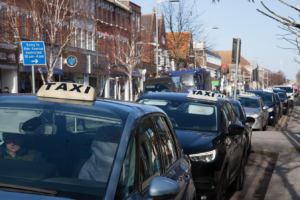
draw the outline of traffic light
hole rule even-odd
[[[257,68],[256,68],[252,70],[253,81],[258,81],[258,72]]]
[[[220,70],[220,77],[222,78],[224,74],[222,70]]]
[[[215,70],[214,72],[215,76],[213,77],[218,78],[218,70]]]

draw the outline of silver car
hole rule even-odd
[[[265,106],[264,103],[260,97],[248,94],[242,95],[244,94],[240,95],[237,95],[237,101],[238,99],[241,103],[245,111],[247,116],[250,116],[254,118],[255,119],[255,123],[252,125],[252,129],[265,130],[267,130],[268,126],[268,117],[269,115],[268,110],[268,106]]]

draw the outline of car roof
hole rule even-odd
[[[273,91],[277,91],[280,92],[278,91],[283,92],[287,92],[285,90],[281,89],[275,89],[274,87]]]
[[[142,96],[140,99],[146,98],[159,99],[164,98],[162,99],[175,100],[173,99],[180,100],[193,100],[188,98],[187,99],[188,93],[183,93],[165,92],[156,92],[154,93],[148,93]],[[227,100],[229,99],[225,98],[218,97],[218,101],[216,102],[200,100],[198,100],[196,101],[203,102],[207,102],[220,104],[222,101]]]
[[[237,94],[236,96],[238,97],[247,98],[254,99],[258,99],[261,97],[255,96],[246,96]]]
[[[97,98],[95,102],[90,102],[94,104],[90,106],[96,107],[94,108],[97,109],[97,107],[108,107],[108,104],[110,107],[114,107],[121,111],[129,113],[134,113],[143,111],[148,113],[151,112],[160,112],[164,113],[162,110],[154,106],[141,104],[139,103],[114,100],[109,99]],[[26,101],[30,100],[30,102],[34,102],[36,101],[38,103],[45,100],[45,101],[50,100],[52,102],[56,100],[51,98],[46,98],[43,100],[39,99],[36,95],[37,94],[12,94],[8,93],[0,96],[0,102],[2,101],[9,102],[13,102],[11,101],[17,102],[19,101],[26,104]],[[84,101],[76,101],[70,100],[69,102],[72,104],[84,105],[88,102]],[[67,103],[68,105],[68,101],[63,104]],[[55,102],[57,103],[62,103],[60,102]]]
[[[247,92],[253,93],[264,94],[264,93],[269,94],[273,94],[273,92],[264,90],[248,90]]]

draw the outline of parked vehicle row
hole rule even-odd
[[[243,186],[245,165],[249,153],[251,148],[252,125],[256,119],[246,115],[244,110],[239,101],[231,101],[227,99],[222,95],[212,92],[200,90],[193,90],[189,94],[183,93],[149,93],[142,96],[137,102],[148,105],[153,105],[163,110],[168,116],[177,136],[184,153],[188,156],[191,162],[193,179],[198,199],[216,199],[218,200],[225,199],[226,193],[229,186],[234,190],[241,190]]]

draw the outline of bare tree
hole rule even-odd
[[[280,36],[285,40],[294,46],[294,48],[285,48],[283,49],[288,49],[297,50],[299,55],[300,53],[300,24],[296,22],[295,18],[289,17],[287,18],[282,16],[271,10],[262,2],[261,3],[268,12],[268,13],[262,11],[258,9],[256,10],[258,11],[264,15],[280,23],[281,26],[278,27],[283,30],[288,33]],[[296,7],[289,4],[282,0],[279,0],[280,2],[294,10],[295,10],[300,13],[299,4],[296,4]],[[300,64],[300,61],[295,58],[294,59],[295,61]]]
[[[119,64],[124,65],[127,69],[128,70],[124,72],[127,74],[129,81],[129,89],[130,101],[133,101],[132,84],[132,74],[134,70],[138,68],[141,63],[143,47],[142,48],[141,37],[141,32],[138,27],[136,23],[129,23],[126,29],[115,29],[113,36],[113,44],[111,45],[113,49],[114,55],[115,66],[113,67],[119,67]]]
[[[83,11],[83,0],[71,1],[73,0],[14,0],[4,6],[7,13],[4,20],[1,20],[1,26],[6,30],[7,34],[1,34],[0,41],[17,45],[20,50],[20,42],[26,40],[45,41],[47,61],[45,67],[48,72],[46,81],[42,73],[41,76],[44,84],[51,81],[56,63],[68,46],[75,42],[78,38],[75,33],[76,27],[80,24],[84,24],[85,17]],[[22,20],[22,17],[26,17],[29,16],[28,20]],[[25,28],[25,36],[22,30],[24,26]],[[41,66],[38,66],[39,71],[41,72]],[[90,9],[85,12],[90,14]]]
[[[168,48],[170,52],[170,58],[174,61],[175,65],[175,69],[178,70],[181,62],[187,63],[190,59],[186,56],[193,55],[193,43],[189,43],[190,37],[194,36],[198,36],[201,32],[202,24],[198,24],[201,20],[199,19],[200,15],[196,13],[193,9],[193,4],[189,3],[190,1],[186,0],[182,0],[177,3],[172,3],[168,2],[162,4],[162,12],[164,13],[166,30],[169,32],[166,37],[168,44]]]

